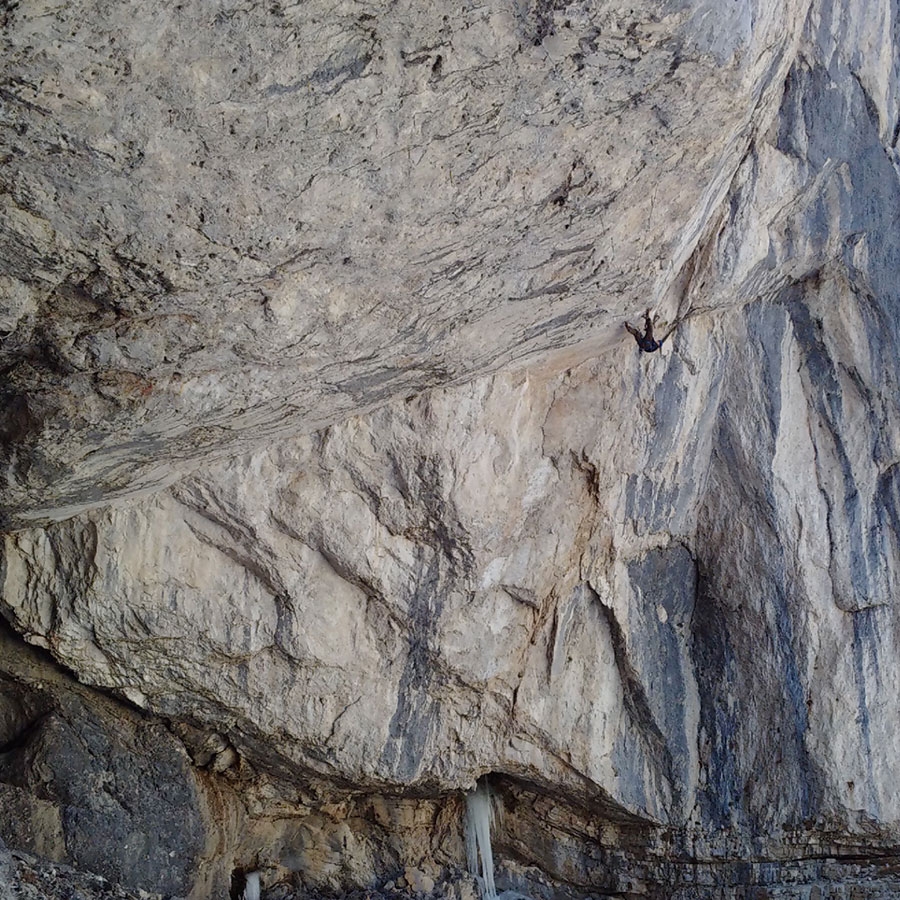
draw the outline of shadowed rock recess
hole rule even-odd
[[[238,897],[258,876],[269,898],[372,890],[473,900],[477,887],[465,870],[465,794],[481,778],[493,794],[496,885],[538,898],[890,898],[900,894],[900,0],[665,0],[495,3],[187,0],[182,3],[0,2],[0,614],[0,880],[27,897],[92,896]],[[650,308],[678,329],[659,354],[641,354],[621,324]]]

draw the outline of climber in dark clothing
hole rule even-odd
[[[650,310],[648,309],[645,314],[645,330],[643,335],[626,321],[625,325],[626,329],[633,335],[641,351],[649,353],[659,350],[662,346],[664,342],[671,334],[674,330],[674,324],[667,334],[657,341],[653,335],[653,322],[650,315]]]

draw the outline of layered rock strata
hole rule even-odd
[[[4,12],[3,137],[6,165],[0,214],[4,345],[5,518],[12,525],[69,514],[94,502],[164,485],[204,459],[257,446],[261,440],[313,430],[384,402],[580,343],[597,354],[625,313],[659,302],[671,318],[679,298],[669,290],[718,211],[736,165],[776,109],[810,1],[683,4],[646,0],[630,7],[535,4],[497,6],[282,4],[246,7],[196,1],[165,11],[135,2],[106,5],[84,0],[57,8],[23,3]]]
[[[764,11],[752,3],[514,10],[504,14],[385,11],[383,16],[314,7],[222,10],[199,32],[206,6],[129,13],[118,74],[98,67],[91,93],[56,98],[14,55],[4,96],[16,139],[3,234],[12,320],[7,338],[6,513],[0,608],[16,632],[78,677],[50,697],[28,674],[27,651],[10,638],[4,696],[17,698],[0,774],[22,812],[0,837],[162,891],[202,893],[250,867],[322,891],[379,883],[414,864],[440,878],[462,862],[463,792],[484,777],[495,792],[501,884],[536,894],[639,896],[891,896],[898,888],[900,664],[900,487],[897,90],[894,2],[866,8],[821,0]],[[96,795],[65,765],[86,745],[100,781],[127,770],[141,799],[164,783],[166,810],[105,791],[136,836],[156,817],[179,822],[133,865],[128,846],[99,854],[64,824],[97,815]],[[640,356],[620,322],[650,302],[680,327],[662,353]],[[150,67],[162,47],[193,76],[175,86],[160,76],[148,97],[114,92],[126,65]],[[61,39],[39,62],[71,80],[76,51]],[[165,886],[149,873],[166,847],[177,855]],[[99,152],[112,158],[101,189],[86,195]],[[38,19],[15,9],[5,15],[21,39]],[[231,57],[200,53],[208,41],[245,48]],[[164,107],[172,118],[162,140],[148,138]],[[287,38],[321,36],[309,57]],[[55,168],[28,146],[58,147]],[[46,28],[73,27],[68,13],[53,13]],[[116,52],[98,43],[79,65]],[[173,172],[183,194],[162,189]]]

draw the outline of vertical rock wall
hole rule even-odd
[[[359,217],[316,175],[311,231],[330,266],[305,273],[303,283],[358,311],[316,345],[344,375],[340,402],[328,403],[281,364],[261,388],[258,360],[241,370],[252,404],[235,388],[221,350],[246,323],[236,255],[210,318],[226,332],[177,364],[212,358],[196,402],[216,410],[212,419],[187,402],[165,421],[153,399],[117,406],[118,450],[80,420],[37,416],[33,401],[89,384],[75,370],[48,376],[46,347],[69,346],[71,315],[33,358],[10,369],[8,516],[19,527],[4,535],[0,608],[15,630],[90,685],[142,709],[184,787],[169,802],[201,809],[172,840],[186,855],[177,887],[200,891],[199,866],[263,866],[270,881],[294,869],[310,885],[335,889],[386,877],[404,864],[460,862],[459,793],[487,775],[505,812],[497,837],[508,883],[539,893],[542,876],[569,892],[700,897],[757,886],[785,898],[826,886],[888,897],[895,888],[900,808],[895,740],[900,711],[897,596],[900,571],[898,196],[896,3],[867,6],[817,0],[810,6],[697,3],[631,11],[640,27],[615,31],[616,12],[534,7],[515,20],[555,74],[597,67],[606,100],[665,50],[668,68],[615,109],[623,141],[607,165],[574,166],[533,219],[501,216],[503,192],[486,195],[479,175],[454,170],[454,197],[472,191],[468,217],[492,235],[459,234],[451,254],[438,215],[423,205],[416,238],[385,214],[378,254],[369,242],[392,170],[375,170],[350,194],[373,201]],[[341,91],[374,91],[388,66],[358,33],[358,53],[332,54],[301,83],[340,120]],[[363,285],[392,311],[404,295],[383,273],[409,273],[401,245],[440,257],[451,269],[418,283],[415,323],[368,341],[378,316],[350,302]],[[681,325],[661,354],[639,355],[620,323],[651,298]],[[473,88],[497,68],[484,62],[453,82],[450,53],[431,45],[402,69]],[[547,248],[562,232],[615,250],[616,273],[586,277],[579,255]],[[680,117],[663,154],[647,151],[632,170],[635,121],[650,113]],[[17,797],[39,796],[15,762],[41,750],[52,716],[21,746],[5,747],[3,779]],[[691,130],[690,97],[677,100],[672,77],[686,65],[706,73],[706,123]],[[224,799],[228,828],[214,830],[179,744]],[[50,806],[88,815],[94,807],[75,778],[52,782]],[[77,841],[50,824],[38,838],[60,855],[83,861]],[[501,16],[487,32],[453,23],[452,49],[509,31]],[[622,173],[622,190],[604,207],[588,172]],[[35,160],[20,166],[15,217],[21,235],[23,188],[46,177]],[[345,178],[359,178],[356,140],[334,140]],[[304,94],[286,74],[270,74],[266,95],[280,100]],[[563,118],[550,124],[535,160],[559,154]],[[573,57],[567,42],[593,14],[600,30]],[[152,302],[175,309],[197,288],[175,285]],[[265,392],[302,391],[299,419]],[[56,454],[68,462],[27,475],[22,462]],[[216,241],[238,245],[230,218],[217,213]],[[499,127],[506,158],[521,162],[516,133]],[[182,437],[213,419],[229,436]],[[88,707],[65,727],[90,733],[94,714]],[[597,131],[565,132],[588,155]],[[128,740],[137,770],[157,753]],[[32,691],[27,720],[39,719],[46,701]],[[415,199],[422,156],[404,176]],[[450,141],[426,132],[423,155]],[[419,392],[426,384],[465,377],[465,383]],[[467,321],[452,296],[480,310]],[[172,481],[152,494],[108,499]],[[128,858],[111,856],[109,872],[124,871]],[[446,315],[446,336],[426,330]],[[324,125],[305,119],[310,142]],[[433,379],[435,359],[455,362]],[[609,62],[613,37],[624,62]]]

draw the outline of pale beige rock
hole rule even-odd
[[[528,892],[546,874],[572,891],[692,899],[760,887],[781,898],[840,882],[891,897],[900,833],[896,724],[900,717],[900,459],[897,210],[900,206],[895,4],[723,2],[484,10],[394,7],[371,20],[344,7],[254,8],[207,20],[202,4],[176,11],[122,5],[101,28],[121,31],[122,53],[154,87],[149,97],[120,94],[122,76],[101,68],[91,82],[74,69],[120,52],[52,44],[41,61],[17,52],[6,65],[22,73],[40,64],[76,86],[70,97],[50,78],[15,83],[12,116],[39,118],[14,147],[45,141],[60,159],[18,154],[3,210],[8,335],[7,480],[0,609],[19,633],[91,684],[170,721],[204,777],[239,786],[246,814],[222,841],[235,860],[298,872],[307,886],[335,891],[462,860],[460,793],[485,775],[495,791],[497,852],[508,885]],[[659,354],[640,355],[621,324],[649,306],[681,326]],[[50,36],[74,20],[75,8],[43,16]],[[38,20],[28,8],[12,24],[32,35]],[[156,69],[163,50],[184,79]]]
[[[8,13],[4,36],[6,189],[0,211],[5,341],[10,397],[4,416],[15,451],[4,460],[4,515],[9,524],[63,517],[94,503],[166,485],[206,458],[242,451],[288,433],[309,432],[382,402],[581,343],[582,357],[610,350],[625,317],[653,304],[671,318],[680,300],[681,270],[702,236],[715,227],[715,213],[750,142],[773,118],[810,2],[706,4],[703,10],[654,0],[635,5],[456,7],[407,3],[366,11],[325,3],[219,9],[197,0],[163,12],[136,1],[102,8],[86,0],[60,7],[23,3]],[[884,81],[883,64],[867,66],[866,75]]]
[[[431,894],[435,887],[435,882],[433,878],[419,869],[414,867],[408,866],[404,872],[405,881],[409,886],[410,890],[416,894]]]

